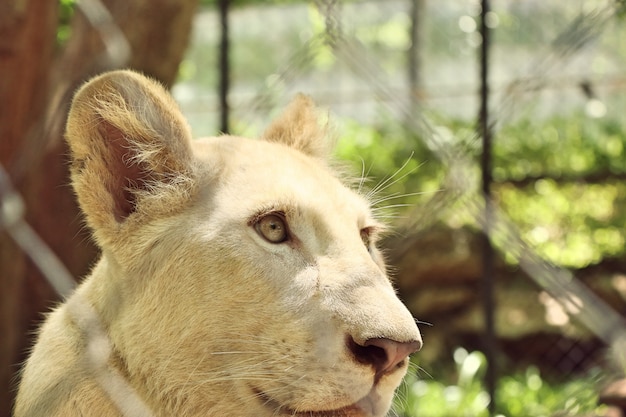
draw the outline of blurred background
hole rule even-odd
[[[71,94],[87,78],[108,69],[130,67],[151,75],[170,87],[197,137],[221,133],[256,136],[298,91],[308,94],[327,112],[338,138],[336,156],[368,179],[366,186],[375,192],[376,213],[395,228],[383,243],[400,296],[420,322],[425,344],[400,391],[392,416],[455,417],[623,416],[626,408],[626,325],[626,15],[626,4],[619,0],[319,0],[315,1],[193,0],[67,0],[40,2],[33,0],[0,4],[0,417],[10,416],[16,373],[41,319],[69,288],[67,275],[80,282],[98,255],[79,214],[69,184],[63,128]]]

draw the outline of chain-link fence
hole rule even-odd
[[[617,197],[626,171],[610,158],[623,159],[619,137],[607,145],[613,151],[596,164],[611,167],[594,182],[582,167],[568,172],[551,170],[552,159],[524,162],[532,167],[523,172],[513,172],[519,161],[506,161],[506,144],[513,142],[506,127],[525,119],[552,120],[556,117],[585,114],[591,126],[622,113],[626,59],[621,3],[612,1],[545,2],[405,0],[344,2],[320,0],[309,4],[234,9],[226,2],[219,2],[221,13],[210,10],[197,14],[194,40],[180,70],[181,81],[172,89],[196,132],[207,135],[219,130],[245,134],[257,133],[269,114],[298,91],[306,91],[341,120],[338,130],[354,128],[350,121],[411,138],[415,142],[399,148],[407,159],[412,146],[423,150],[417,157],[428,156],[438,179],[435,192],[428,193],[401,219],[394,220],[405,236],[389,242],[396,245],[391,257],[407,269],[398,270],[400,293],[417,315],[426,314],[438,338],[450,337],[484,351],[488,360],[487,387],[494,399],[499,357],[541,359],[546,367],[567,374],[596,361],[608,347],[624,370],[626,327],[620,306],[625,300],[623,252],[610,252],[580,265],[564,262],[544,243],[550,239],[549,227],[520,225],[508,199],[516,186],[526,191],[525,200],[530,206],[561,182],[580,186],[579,199],[594,198],[594,183],[608,183]],[[1,226],[29,256],[61,297],[70,293],[74,280],[23,218],[24,204],[4,169],[0,172]],[[102,36],[109,68],[125,66],[130,58],[130,48],[121,30],[99,0],[85,0],[75,4]],[[597,223],[616,221],[611,213],[597,217],[595,237],[624,242],[624,234]],[[428,238],[447,240],[431,259],[418,259]],[[514,147],[545,150],[544,135]],[[606,275],[617,290],[603,292],[592,278]],[[426,310],[417,293],[428,294],[441,303]],[[263,60],[254,61],[246,48],[268,48]],[[259,32],[270,23],[277,31],[254,44]],[[557,132],[564,147],[571,140],[565,127]],[[613,198],[613,210],[623,210],[619,197]],[[439,256],[442,264],[419,269]],[[604,259],[616,267],[600,271]],[[444,318],[455,324],[442,332]],[[574,154],[568,163],[585,165]],[[451,253],[468,252],[461,257],[445,256]],[[214,67],[223,71],[218,82]],[[518,323],[521,332],[508,331]],[[621,294],[621,301],[606,294]],[[207,58],[214,68],[204,68]],[[427,276],[439,276],[440,283]]]

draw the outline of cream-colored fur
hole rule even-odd
[[[374,241],[383,226],[373,217],[366,200],[343,184],[327,160],[329,145],[310,99],[299,95],[258,141],[228,136],[191,140],[189,128],[173,100],[160,85],[132,71],[115,71],[93,79],[76,93],[67,125],[67,136],[72,152],[72,181],[88,224],[103,252],[100,261],[74,294],[48,317],[22,375],[15,412],[15,417],[132,416],[158,417],[385,416],[408,365],[407,356],[421,346],[421,337],[412,317],[395,295]]]

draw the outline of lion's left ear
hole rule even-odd
[[[319,112],[311,98],[303,94],[298,94],[287,107],[280,116],[271,123],[262,136],[264,140],[281,143],[298,150],[310,156],[323,159],[327,159],[332,151],[333,145],[333,141],[329,132],[328,123],[323,124],[319,116]]]

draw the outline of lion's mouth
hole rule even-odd
[[[310,411],[306,410],[295,410],[281,403],[262,391],[254,388],[253,391],[266,408],[271,409],[277,416],[304,417],[370,417],[371,415],[362,409],[359,405],[355,404],[350,405],[336,409]]]

